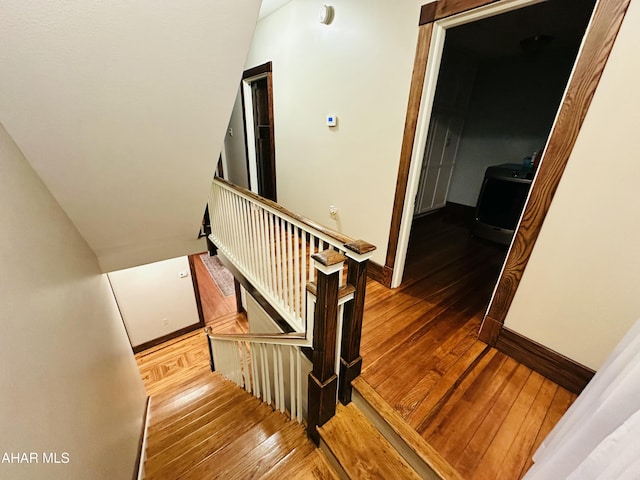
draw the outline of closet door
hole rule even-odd
[[[423,161],[419,188],[417,196],[414,214],[419,215],[445,206],[449,187],[453,171],[464,119],[461,115],[444,111],[438,112],[433,111],[428,138]]]

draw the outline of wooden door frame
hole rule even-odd
[[[480,330],[479,338],[491,345],[495,344],[502,330],[506,316],[569,158],[628,7],[630,0],[599,0],[596,5],[554,124],[542,157],[541,162],[520,222],[509,250]],[[399,164],[390,232],[385,264],[377,275],[387,286],[391,286],[398,251],[401,225],[405,211],[406,197],[416,137],[424,85],[434,90],[438,73],[425,84],[428,62],[440,61],[429,57],[432,49],[439,57],[442,53],[431,45],[435,23],[470,10],[498,3],[517,3],[518,0],[440,0],[423,6],[420,14],[418,38]]]
[[[242,77],[240,89],[242,102],[243,122],[245,129],[245,148],[247,164],[248,186],[251,191],[258,194],[257,165],[253,113],[253,102],[251,92],[251,83],[257,80],[267,79],[269,117],[270,130],[271,158],[271,179],[274,195],[273,201],[277,201],[277,190],[275,156],[275,147],[274,124],[272,62],[268,62],[244,71]],[[251,125],[251,132],[248,127],[249,122]]]

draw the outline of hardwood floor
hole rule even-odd
[[[218,374],[210,371],[206,339],[202,331],[191,333],[135,355],[151,401],[145,470],[145,478],[149,480],[196,479],[274,479],[289,478],[331,480],[336,478],[325,460],[307,437],[304,427],[263,403]],[[227,317],[222,317],[221,328],[226,331],[241,331],[245,328],[241,323],[233,327],[233,322]]]
[[[364,362],[362,379],[465,479],[519,479],[530,466],[532,453],[574,400],[576,396],[498,351],[477,340],[477,332],[505,254],[505,248],[470,237],[463,218],[446,214],[436,214],[417,221],[410,241],[409,262],[403,285],[392,291],[373,281],[368,284],[361,349]],[[148,392],[152,396],[147,467],[148,478],[335,478],[323,458],[308,444],[303,430],[209,370],[205,336],[197,331],[136,355]],[[206,322],[219,332],[247,332],[246,317],[235,313],[235,298],[224,298],[198,258],[195,263]]]
[[[417,220],[412,232],[405,279],[401,287],[391,291],[373,281],[368,284],[362,339],[363,379],[466,479],[519,479],[530,466],[532,453],[576,396],[505,355],[477,340],[477,332],[506,252],[503,247],[470,237],[465,219],[454,214],[439,213]]]
[[[193,256],[193,258],[198,284],[205,321],[205,325],[210,326],[210,325],[218,327],[220,322],[220,317],[225,317],[236,312],[236,303],[234,295],[227,297],[224,296],[207,270],[201,259],[199,253]]]
[[[320,453],[307,437],[303,426],[274,410],[220,375],[210,371],[208,347],[204,331],[198,330],[137,354],[136,359],[148,394],[152,397],[149,418],[145,478],[149,480],[194,479],[277,479],[286,478],[336,480],[334,474]],[[224,297],[197,256],[194,261],[206,324],[217,333],[246,333],[248,329],[246,315],[236,313],[235,297]]]

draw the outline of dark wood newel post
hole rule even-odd
[[[354,298],[345,304],[342,333],[340,363],[339,398],[340,402],[346,405],[351,401],[352,393],[351,382],[360,375],[362,366],[362,359],[360,355],[360,347],[362,331],[362,324],[367,277],[367,269],[368,261],[376,247],[363,241],[359,240],[352,243],[346,244],[348,263],[347,283],[354,287]]]
[[[337,377],[335,371],[336,345],[338,317],[338,297],[339,279],[346,257],[340,253],[333,250],[325,250],[312,256],[317,271],[316,300],[314,316],[313,349],[312,359],[313,367],[308,379],[308,435],[316,444],[320,443],[317,427],[326,423],[335,413],[337,389]]]

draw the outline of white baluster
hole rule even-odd
[[[289,355],[289,370],[290,392],[290,413],[291,419],[296,418],[297,414],[296,409],[297,405],[296,392],[296,385],[297,383],[295,377],[296,371],[295,354],[296,348],[292,346],[288,347]]]
[[[300,248],[299,250],[300,240],[299,240],[301,233],[299,227],[294,227],[294,251],[293,255],[294,267],[294,281],[295,303],[294,309],[296,317],[302,318],[303,314],[301,308],[301,293],[300,284],[301,286],[300,275],[301,271],[300,266]]]
[[[288,297],[289,293],[287,290],[287,255],[286,251],[287,243],[286,224],[289,222],[282,220],[280,225],[281,229],[281,250],[282,261],[281,265],[282,271],[281,281],[282,285],[282,298],[284,305],[288,305]]]
[[[279,409],[281,413],[284,413],[286,408],[285,396],[284,377],[283,358],[282,349],[282,345],[275,345],[275,354],[277,358],[277,364],[276,368],[278,372],[278,387],[280,402]]]
[[[292,225],[288,222],[287,229],[287,255],[288,259],[287,266],[288,289],[289,295],[288,305],[292,312],[295,311],[295,296],[293,276],[293,238]]]
[[[297,393],[296,397],[297,403],[297,419],[300,424],[303,419],[302,404],[303,399],[302,392],[302,383],[301,362],[302,362],[300,349],[296,347],[295,349],[296,351],[296,385]]]
[[[272,364],[271,368],[273,372],[274,376],[273,383],[273,387],[275,399],[275,409],[277,410],[280,408],[281,400],[279,385],[280,383],[280,378],[279,376],[280,372],[277,366],[277,346],[269,345],[269,348],[271,356]]]
[[[252,342],[248,342],[249,354],[249,360],[251,364],[251,369],[253,384],[253,392],[255,397],[260,398],[261,396],[260,380],[258,375],[259,367],[259,358],[256,352],[255,344]]]
[[[266,398],[262,398],[265,402],[271,405],[272,403],[271,388],[271,384],[270,377],[268,369],[269,364],[268,359],[268,355],[266,349],[266,347],[263,343],[261,346],[261,352],[263,360],[263,379],[265,388]]]
[[[240,342],[241,347],[242,361],[242,371],[244,382],[244,387],[248,393],[252,393],[252,388],[250,371],[249,366],[249,360],[247,352],[247,342]]]

